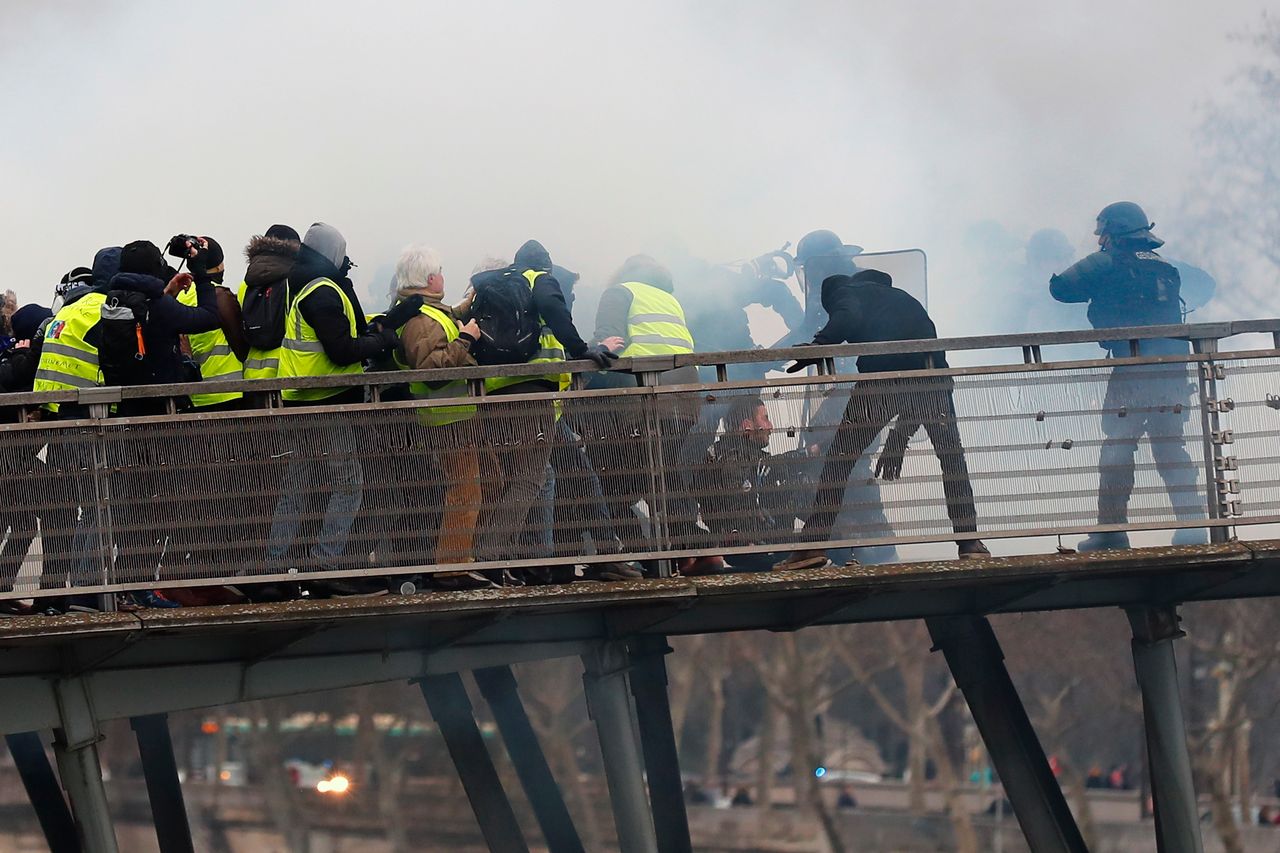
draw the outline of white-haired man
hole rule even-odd
[[[396,301],[422,296],[423,301],[418,314],[404,325],[395,358],[400,366],[414,370],[464,367],[476,364],[469,351],[481,332],[475,320],[459,321],[466,305],[455,308],[443,303],[445,281],[439,253],[430,247],[416,245],[404,249],[396,266]],[[472,562],[476,527],[482,501],[476,436],[474,432],[475,404],[424,407],[418,414],[419,422],[433,430],[429,443],[436,451],[445,485],[443,516],[436,551],[436,563]],[[415,398],[426,400],[467,396],[467,384],[463,379],[444,383],[413,382],[409,389]],[[467,579],[484,580],[478,575],[450,575],[440,578],[447,585],[462,585]]]

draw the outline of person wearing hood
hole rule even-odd
[[[531,509],[548,480],[551,443],[540,438],[552,434],[558,415],[551,401],[530,401],[522,406],[528,416],[517,419],[500,417],[496,409],[484,428],[486,444],[493,449],[503,473],[503,488],[493,501],[486,500],[479,524],[476,551],[481,560],[511,559],[521,539],[535,538],[538,542],[535,550],[545,550],[549,531],[538,534],[525,529]],[[617,356],[600,345],[588,346],[577,331],[561,287],[552,272],[553,266],[549,253],[537,240],[529,240],[519,248],[509,268],[476,272],[470,281],[477,294],[491,283],[513,275],[526,279],[531,290],[533,305],[543,327],[538,350],[529,363],[561,364],[568,359],[589,358],[602,369],[609,367]],[[486,393],[491,396],[532,392],[562,391],[569,387],[570,374],[549,372],[541,376],[493,377],[485,380]]]
[[[602,294],[597,307],[594,339],[622,357],[666,356],[692,354],[696,346],[675,291],[671,271],[648,255],[635,255],[625,261]],[[612,448],[628,457],[602,481],[614,519],[627,536],[636,537],[639,523],[631,507],[644,497],[649,485],[644,444],[620,439],[643,426],[623,418],[616,424],[620,440]],[[666,500],[666,525],[673,539],[688,544],[697,533],[698,504],[691,497],[686,466],[670,465],[663,472]],[[696,396],[674,395],[663,398],[670,403],[658,411],[664,459],[680,460],[682,449],[699,415],[699,400]],[[659,373],[658,382],[664,385],[694,384],[699,380],[696,366],[686,366]],[[682,570],[700,572],[712,565],[714,558],[682,561]]]
[[[886,480],[898,479],[909,439],[924,425],[941,467],[948,514],[956,534],[975,533],[977,528],[974,499],[952,397],[953,381],[945,376],[914,379],[864,379],[857,382],[824,460],[814,507],[804,526],[806,538],[819,542],[830,538],[850,473],[858,460],[888,423],[895,423],[876,464],[876,475]],[[882,271],[866,269],[851,275],[831,275],[822,282],[820,301],[829,318],[810,345],[937,339],[935,324],[917,299],[892,285],[892,278]],[[939,350],[921,353],[875,354],[858,356],[858,374],[948,368],[944,352]],[[782,570],[825,567],[831,564],[823,549],[796,551],[774,567]],[[967,537],[957,541],[960,558],[990,555],[981,540]],[[802,358],[786,369],[793,374],[820,361]]]
[[[276,287],[286,294],[286,306],[288,301],[289,275],[300,251],[301,239],[296,230],[286,225],[274,224],[264,234],[252,237],[244,251],[247,262],[246,274],[237,294],[239,304],[243,306],[250,291],[268,292]],[[249,346],[244,358],[244,378],[249,379],[275,379],[279,373],[280,347],[266,348]]]
[[[320,222],[308,229],[288,278],[291,299],[285,322],[278,375],[281,379],[362,374],[364,361],[387,352],[399,344],[397,329],[419,312],[422,297],[409,298],[376,322],[369,325],[347,272],[353,266],[347,255],[346,240],[336,228]],[[311,564],[318,570],[343,569],[349,534],[362,503],[364,477],[356,434],[348,421],[334,418],[324,425],[290,419],[300,425],[287,434],[291,449],[269,535],[267,572],[287,569],[284,561],[297,535],[313,494],[326,500],[326,509],[318,536],[309,549]],[[285,407],[363,403],[363,388],[340,387],[288,388],[281,392]],[[340,585],[333,584],[333,591],[342,592]]]
[[[1147,436],[1156,468],[1165,485],[1176,519],[1185,522],[1205,518],[1205,508],[1198,483],[1203,471],[1188,455],[1182,436],[1191,408],[1190,399],[1194,384],[1189,365],[1178,363],[1156,367],[1121,365],[1111,370],[1104,398],[1102,425],[1105,438],[1099,458],[1098,524],[1125,524],[1135,480],[1135,457],[1141,437]],[[1154,251],[1163,246],[1143,208],[1132,202],[1117,202],[1104,207],[1095,220],[1099,250],[1049,279],[1049,290],[1054,299],[1067,303],[1088,303],[1087,318],[1095,329],[1131,326],[1183,324],[1181,278],[1177,268]],[[1138,356],[1186,355],[1191,351],[1187,340],[1151,339],[1139,341]],[[1090,533],[1077,547],[1082,551],[1128,548],[1128,535],[1122,531]],[[1203,528],[1178,528],[1172,544],[1199,544],[1207,540]],[[1101,341],[1108,358],[1128,358],[1131,354],[1128,340]]]

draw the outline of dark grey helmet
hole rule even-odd
[[[819,256],[840,254],[844,244],[840,237],[830,230],[815,230],[803,236],[797,245],[795,256],[796,262],[802,265],[811,259]]]
[[[1097,226],[1094,233],[1099,236],[1104,235],[1115,237],[1135,235],[1155,227],[1138,204],[1126,201],[1111,203],[1103,208],[1097,216]]]

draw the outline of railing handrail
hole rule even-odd
[[[653,373],[684,367],[771,363],[803,359],[833,359],[874,355],[991,350],[1154,339],[1219,340],[1242,334],[1270,333],[1280,337],[1280,318],[1209,323],[1138,326],[1059,332],[1042,332],[832,345],[766,348],[618,359],[610,372]],[[341,387],[381,387],[412,382],[474,381],[492,377],[541,376],[551,372],[577,374],[600,372],[596,363],[583,359],[553,364],[540,363],[419,370],[394,370],[330,376],[194,382],[121,387],[105,386],[78,390],[0,394],[0,407],[32,407],[51,403],[106,404],[128,400],[176,397],[203,393],[254,392]]]

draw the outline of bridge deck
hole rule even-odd
[[[792,630],[807,626],[939,616],[1165,603],[1280,594],[1280,539],[1257,542],[870,566],[792,573],[737,574],[706,578],[671,578],[622,583],[579,582],[569,585],[379,597],[8,619],[0,624],[0,686],[8,700],[0,704],[0,731],[9,732],[49,726],[56,718],[55,681],[84,676],[102,718],[195,707],[420,676],[432,673],[575,654],[593,642],[648,632],[672,635],[761,629]]]

